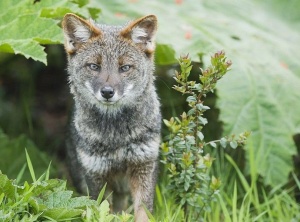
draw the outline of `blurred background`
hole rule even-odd
[[[185,98],[171,88],[175,83],[172,77],[178,67],[177,59],[180,55],[189,54],[194,62],[191,77],[197,81],[200,68],[208,66],[210,57],[217,51],[224,50],[227,56],[233,63],[231,71],[218,83],[216,92],[208,96],[204,103],[212,108],[205,113],[209,123],[203,130],[207,141],[217,139],[225,135],[238,134],[247,130],[252,133],[246,146],[235,150],[219,148],[208,150],[216,159],[214,171],[227,187],[232,187],[238,174],[225,156],[225,152],[232,158],[247,180],[251,181],[254,172],[258,184],[267,189],[279,186],[284,189],[296,186],[294,178],[299,176],[300,162],[299,152],[300,146],[300,2],[296,0],[238,1],[171,0],[163,1],[154,0],[98,1],[94,0],[54,1],[44,0],[38,1],[15,1],[9,3],[4,1],[0,3],[0,54],[0,170],[11,178],[15,178],[26,164],[25,147],[28,151],[38,176],[42,174],[52,160],[51,177],[68,178],[65,162],[64,141],[68,119],[73,103],[68,87],[66,67],[66,55],[62,46],[63,38],[59,25],[63,15],[70,11],[87,18],[91,17],[99,23],[122,24],[138,17],[149,14],[157,15],[159,22],[156,57],[156,81],[158,93],[161,99],[163,118],[168,119],[173,116],[178,116],[186,109]],[[37,17],[42,22],[51,21],[52,26],[31,26]],[[46,47],[43,53],[36,54],[44,49],[23,47],[22,43]],[[292,197],[299,198],[299,190],[295,188],[291,193]],[[30,180],[29,171],[25,170],[22,180]],[[167,130],[163,126],[163,137],[167,135]]]

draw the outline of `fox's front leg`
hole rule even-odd
[[[134,202],[134,206],[135,222],[145,222],[149,221],[148,217],[144,209],[144,205],[151,213],[153,210],[153,203],[155,188],[157,173],[157,164],[154,160],[153,162],[144,163],[139,165],[135,165],[130,168],[130,182],[132,195]]]
[[[89,173],[85,175],[85,179],[87,186],[89,194],[92,199],[97,200],[99,194],[101,190],[105,184],[106,181],[104,177],[95,173]],[[106,189],[105,194],[108,192],[108,189]]]

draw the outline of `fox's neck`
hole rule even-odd
[[[123,146],[130,141],[139,138],[143,137],[143,135],[147,135],[148,129],[152,128],[147,124],[152,124],[153,121],[149,123],[145,117],[146,115],[147,109],[140,109],[139,111],[139,106],[127,107],[123,107],[115,111],[109,110],[108,106],[106,110],[95,106],[82,106],[79,104],[77,104],[75,110],[74,117],[74,121],[75,127],[79,135],[94,144],[90,149],[93,150],[98,150],[102,147],[105,147],[112,151],[116,149],[122,145]]]

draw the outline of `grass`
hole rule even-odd
[[[295,198],[295,194],[300,188],[300,181],[294,173],[292,176],[292,185],[289,187],[282,185],[272,188],[263,186],[260,182],[256,166],[253,164],[255,156],[251,147],[245,152],[250,152],[250,179],[243,174],[238,166],[231,156],[221,151],[214,163],[217,170],[217,175],[220,175],[223,181],[223,184],[216,201],[212,202],[211,207],[211,211],[204,214],[202,220],[209,222],[251,222],[255,221],[260,222],[296,221],[300,221],[300,206]],[[156,188],[156,210],[155,215],[156,221],[186,221],[183,214],[183,210],[175,203],[173,198],[168,194],[168,190],[165,189],[165,185]],[[160,183],[165,184],[165,180]]]
[[[222,173],[224,181],[216,201],[211,203],[211,211],[205,213],[202,219],[203,221],[212,222],[216,222],[220,221],[225,222],[264,222],[268,221],[272,222],[285,221],[300,221],[300,206],[295,197],[295,191],[300,189],[300,182],[294,173],[293,176],[293,180],[296,184],[290,188],[280,185],[273,188],[265,187],[260,184],[255,165],[250,165],[251,176],[250,179],[246,178],[230,155],[224,154],[226,166],[221,173]],[[169,194],[164,185],[156,187],[156,210],[154,216],[157,219],[154,221],[186,221],[183,214],[183,210],[175,203],[173,198]],[[214,164],[221,164],[217,163],[218,158]],[[251,164],[255,162],[250,160]],[[246,151],[251,153],[251,150]],[[231,177],[227,175],[233,175]]]
[[[248,178],[243,174],[238,166],[231,156],[226,154],[224,156],[228,164],[224,171],[219,173],[223,174],[225,180],[218,196],[218,201],[213,204],[211,213],[207,213],[204,221],[246,222],[259,221],[263,222],[268,221],[274,222],[281,221],[300,221],[300,206],[295,197],[295,192],[300,189],[300,182],[294,173],[293,176],[293,186],[289,187],[282,185],[272,188],[264,186],[260,183],[258,174],[257,173],[257,169],[254,163],[255,156],[253,152],[253,148],[250,143],[249,149],[245,152],[249,152],[250,174],[250,178]],[[232,175],[232,178],[231,178],[226,175]]]
[[[97,201],[93,201],[86,197],[72,197],[72,191],[67,189],[65,181],[49,178],[50,165],[46,172],[38,178],[35,173],[34,166],[26,150],[26,156],[28,169],[32,178],[32,183],[26,182],[21,186],[17,186],[15,182],[20,180],[25,170],[25,166],[21,169],[16,181],[11,181],[5,175],[1,174],[0,181],[0,221],[41,221],[43,220],[52,221],[133,221],[132,212],[115,215],[111,214],[108,202],[103,200],[104,188],[100,193]],[[223,185],[215,201],[211,203],[211,212],[205,212],[201,221],[214,222],[219,221],[230,222],[271,221],[269,222],[286,221],[300,221],[300,206],[294,198],[295,190],[300,188],[300,182],[293,173],[293,178],[295,185],[289,188],[280,185],[272,189],[261,186],[258,180],[258,176],[254,165],[250,165],[251,171],[251,178],[247,179],[243,174],[231,156],[224,154],[225,162],[227,166],[222,173],[227,181],[223,181]],[[167,179],[164,177],[156,187],[155,210],[153,215],[149,214],[151,221],[160,221],[164,222],[173,221],[192,221],[184,217],[183,211],[166,188]],[[66,196],[67,201],[63,202],[59,196]],[[216,165],[221,163],[216,161]],[[234,176],[229,177],[230,174]]]

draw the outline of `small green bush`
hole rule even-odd
[[[34,169],[28,154],[26,151],[27,162],[30,173],[32,177],[33,183],[24,182],[22,186],[17,185],[15,180],[11,180],[5,175],[0,172],[0,221],[6,222],[15,221],[13,222],[22,221],[30,222],[37,221],[89,221],[99,221],[108,222],[117,219],[114,221],[129,221],[132,217],[131,215],[124,213],[119,216],[111,214],[108,201],[106,200],[102,201],[104,189],[101,192],[97,201],[93,200],[86,196],[73,197],[73,191],[66,189],[66,181],[55,179],[49,179],[49,168],[40,178],[36,179]]]
[[[218,142],[224,148],[228,145],[234,149],[240,145],[244,145],[246,139],[249,135],[248,132],[240,134],[237,138],[234,136],[224,137],[219,140],[207,142],[204,140],[204,136],[202,132],[203,127],[208,123],[207,119],[203,117],[203,113],[210,108],[204,104],[204,100],[207,94],[214,91],[217,81],[223,77],[229,69],[231,62],[226,60],[225,53],[221,51],[214,54],[211,58],[211,66],[204,70],[199,74],[199,82],[188,80],[192,67],[191,60],[188,56],[179,58],[181,71],[176,73],[174,78],[178,84],[173,87],[176,90],[187,96],[186,101],[190,108],[187,112],[183,112],[181,117],[173,117],[169,120],[164,120],[165,125],[169,128],[170,134],[161,146],[164,157],[163,163],[167,165],[169,178],[169,189],[175,196],[178,202],[183,207],[186,218],[198,221],[203,216],[205,211],[210,211],[210,202],[215,200],[215,196],[221,184],[220,180],[214,176],[210,177],[209,173],[213,160],[209,153],[204,154],[204,146],[208,146],[216,147]]]

